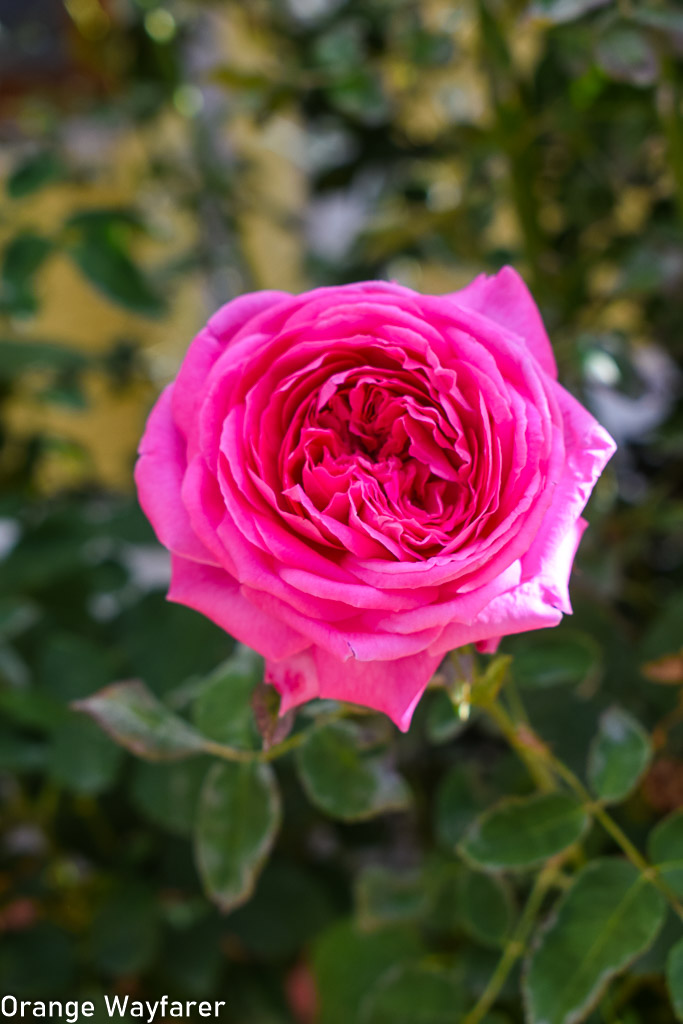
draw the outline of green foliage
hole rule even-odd
[[[349,722],[326,723],[311,731],[300,749],[297,761],[301,780],[310,799],[325,813],[345,821],[359,821],[385,812],[403,810],[410,803],[410,792],[405,782],[388,764],[384,756],[364,753],[361,748],[361,732]]]
[[[203,752],[203,737],[167,708],[138,681],[115,684],[88,698],[74,703],[74,708],[88,714],[121,744],[139,756],[152,760],[172,760]]]
[[[196,843],[197,862],[208,895],[224,910],[230,910],[245,902],[251,894],[258,874],[272,846],[280,824],[281,814],[280,797],[272,768],[266,764],[245,763],[241,764],[215,764],[203,783],[197,814]]]
[[[360,1020],[365,1024],[434,1024],[449,1024],[462,1013],[464,1005],[463,994],[456,978],[448,971],[434,967],[425,967],[414,965],[393,968],[386,973],[361,1005]]]
[[[663,922],[666,909],[664,898],[631,864],[615,859],[596,860],[583,869],[561,901],[549,924],[542,930],[538,943],[531,956],[525,979],[525,994],[530,1024],[569,1024],[583,1019],[595,1004],[612,976],[621,970],[651,944]]]
[[[506,799],[490,809],[472,823],[459,847],[463,855],[475,865],[494,871],[515,868],[524,868],[539,864],[570,846],[581,838],[588,825],[588,816],[580,801],[568,794],[556,793],[539,794],[530,797]]]
[[[20,162],[12,170],[7,180],[6,187],[8,196],[13,199],[22,199],[31,195],[49,184],[62,179],[65,175],[65,169],[57,154],[50,150],[46,150],[35,154]]]
[[[648,853],[651,861],[658,866],[659,873],[679,896],[683,897],[683,811],[677,811],[659,823],[648,838]]]
[[[668,958],[666,971],[667,975],[667,980],[672,1002],[676,1017],[679,1021],[683,1019],[683,939],[670,950]]]
[[[385,975],[403,964],[407,964],[420,953],[417,935],[404,927],[364,934],[350,921],[343,920],[336,923],[321,935],[313,948],[312,965],[321,998],[320,1013],[320,1024],[342,1024],[358,1018],[368,996]]]
[[[640,780],[651,759],[651,742],[646,731],[633,716],[618,708],[612,707],[601,716],[599,732],[590,750],[588,773],[591,785],[597,796],[605,802],[619,802],[629,795]]]
[[[0,34],[5,159],[0,244],[0,990],[25,998],[95,998],[109,990],[225,1000],[224,1024],[598,1024],[665,1024],[683,1017],[683,741],[681,687],[683,424],[677,366],[683,357],[683,15],[671,0],[614,4],[606,0],[465,0],[460,4],[387,0],[69,4],[54,32],[54,48],[32,78],[32,40],[52,44],[53,33],[23,4]],[[506,637],[494,659],[464,650],[442,665],[404,737],[380,717],[327,701],[281,716],[278,694],[262,681],[262,661],[198,614],[167,602],[159,547],[130,492],[116,494],[103,477],[110,403],[131,402],[131,425],[171,373],[193,329],[186,295],[205,295],[208,312],[241,291],[262,286],[293,289],[370,278],[392,279],[424,291],[447,292],[507,261],[521,269],[540,305],[565,383],[616,435],[621,450],[594,494],[570,589],[575,615],[557,628]],[[54,292],[77,279],[101,312],[82,331],[82,311]],[[129,315],[131,337],[112,329],[114,309]]]

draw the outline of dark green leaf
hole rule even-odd
[[[646,32],[636,27],[625,24],[618,24],[607,29],[598,40],[596,54],[599,66],[609,78],[641,87],[651,85],[658,79],[659,65],[658,55]]]
[[[382,756],[363,752],[360,748],[360,734],[354,726],[346,722],[325,724],[311,731],[303,745],[299,748],[297,762],[302,783],[311,801],[330,816],[348,821],[361,820],[386,812],[404,809],[410,803],[410,792],[404,780],[389,767]]]
[[[155,317],[164,312],[165,304],[153,289],[122,243],[108,232],[104,232],[87,233],[69,248],[69,253],[81,272],[93,286],[114,302],[135,313]]]
[[[574,797],[564,793],[544,793],[525,798],[507,798],[486,812],[471,825],[459,846],[460,853],[475,865],[491,870],[528,867],[541,863],[579,840],[588,826],[589,819],[581,804]]]
[[[512,902],[509,890],[501,878],[480,872],[463,869],[459,872],[457,887],[457,906],[459,922],[466,933],[476,941],[495,948],[503,945],[508,935],[512,920]]]
[[[20,598],[7,597],[0,599],[0,641],[11,640],[33,626],[40,617],[40,610],[36,605]]]
[[[530,13],[537,17],[550,20],[555,23],[564,23],[576,20],[593,10],[610,4],[613,0],[535,0],[530,9]]]
[[[255,893],[247,903],[230,914],[228,928],[231,936],[235,936],[247,951],[257,957],[272,960],[293,956],[334,919],[337,910],[333,901],[333,894],[309,863],[302,865],[276,857],[267,863],[257,884]]]
[[[25,687],[18,688],[8,687],[0,687],[0,711],[10,719],[22,725],[48,732],[54,731],[64,720],[69,713],[60,702],[51,696],[36,689]],[[0,660],[0,677],[2,674],[2,665]]]
[[[5,284],[18,289],[26,285],[40,268],[53,248],[53,244],[50,239],[32,232],[27,232],[14,237],[5,248],[2,267],[2,274]]]
[[[131,793],[134,804],[148,820],[176,835],[190,836],[193,830],[201,788],[207,772],[208,758],[194,758],[190,760],[166,764],[143,762],[136,764],[133,776]]]
[[[447,850],[453,850],[460,841],[468,828],[486,804],[481,782],[474,771],[466,764],[458,764],[453,766],[441,781],[435,796],[435,828],[438,840]]]
[[[674,37],[683,38],[683,12],[674,8],[662,9],[643,7],[629,8],[629,19],[637,24],[664,34],[668,38]]]
[[[652,943],[664,921],[666,906],[663,896],[627,861],[616,859],[604,859],[590,863],[582,870],[560,902],[556,912],[542,932],[530,958],[524,984],[529,1024],[573,1024],[583,1019],[598,1000],[611,978],[622,970]]]
[[[31,232],[17,235],[7,246],[4,253],[2,265],[2,292],[0,297],[3,305],[10,313],[21,314],[32,314],[38,309],[38,303],[34,290],[34,278],[52,250],[52,243],[49,239]]]
[[[155,955],[160,936],[158,905],[153,893],[141,885],[135,883],[130,885],[122,884],[115,887],[95,916],[89,940],[89,951],[97,968],[109,976],[116,976],[141,972],[150,965]]]
[[[45,922],[38,922],[35,926],[12,937],[3,936],[3,941],[0,945],[0,991],[4,994],[11,994],[18,998],[42,998],[61,995],[69,996],[70,988],[73,984],[76,962],[76,953],[73,940],[64,930]]]
[[[378,865],[371,865],[364,869],[356,879],[355,890],[355,902],[358,921],[362,929],[368,931],[384,925],[418,920],[425,911],[427,894],[421,874],[416,871],[400,871]]]
[[[510,641],[509,648],[513,653],[512,670],[515,680],[520,687],[538,689],[571,684],[578,685],[598,669],[600,661],[600,647],[593,638],[582,632],[562,627],[557,630],[548,631],[549,636],[535,635],[532,642],[524,635]]]
[[[65,177],[65,168],[59,159],[54,153],[47,151],[32,156],[20,163],[11,173],[7,181],[7,192],[10,197],[15,199],[25,197],[32,194],[47,185]]]
[[[48,758],[48,772],[53,779],[71,791],[80,794],[97,795],[111,788],[117,777],[122,760],[123,751],[91,721],[75,715],[70,715],[56,729],[52,735]]]
[[[321,936],[313,946],[312,965],[320,998],[319,1024],[348,1024],[359,1019],[360,1006],[368,993],[387,970],[413,959],[419,954],[420,949],[416,934],[404,927],[396,927],[371,933],[362,933],[352,921],[343,920],[336,923]]]
[[[74,708],[89,715],[119,743],[138,756],[153,760],[173,760],[200,753],[204,745],[203,737],[184,721],[172,712],[138,681],[127,681],[114,684],[85,699],[72,703]]]
[[[648,840],[648,852],[650,860],[657,865],[659,872],[679,897],[683,897],[683,810],[677,810],[659,823],[651,833]]]
[[[192,708],[192,718],[199,732],[217,742],[243,749],[255,749],[258,740],[251,703],[252,693],[263,672],[262,660],[240,653],[223,664],[204,681]]]
[[[450,1024],[461,1019],[464,1009],[464,997],[457,980],[451,972],[439,967],[416,965],[410,965],[393,967],[383,975],[361,1004],[360,1024]]]
[[[65,222],[65,228],[75,228],[88,233],[98,233],[113,228],[123,227],[142,231],[144,227],[144,221],[136,210],[130,207],[120,206],[78,210],[69,214]]]
[[[65,345],[27,339],[13,339],[1,338],[0,343],[0,377],[10,380],[26,372],[36,370],[57,373],[77,371],[87,367],[89,360],[86,355]]]
[[[223,911],[231,910],[247,901],[252,892],[257,878],[271,849],[280,824],[281,808],[279,792],[273,770],[269,764],[249,763],[240,764],[227,763],[213,765],[202,788],[198,812],[195,842],[197,861],[207,894]]]
[[[683,1021],[683,940],[680,940],[670,951],[667,961],[666,972],[668,988],[677,1021]]]
[[[598,797],[606,802],[617,802],[625,798],[635,788],[648,766],[652,753],[650,740],[647,733],[634,717],[622,709],[614,707],[604,712],[600,719],[599,731],[591,747],[588,766],[588,776],[592,789]]]

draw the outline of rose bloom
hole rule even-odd
[[[587,524],[580,516],[595,482],[616,447],[609,435],[559,383],[552,350],[538,310],[518,273],[507,267],[493,277],[480,276],[461,292],[430,297],[378,280],[295,295],[272,291],[248,294],[224,305],[192,342],[175,381],[165,389],[151,413],[141,445],[136,477],[141,505],[173,561],[169,599],[194,608],[266,658],[266,678],[281,694],[281,712],[317,696],[349,701],[385,712],[404,731],[425,687],[446,652],[470,642],[491,653],[503,635],[557,625],[570,608],[568,580],[576,548]]]

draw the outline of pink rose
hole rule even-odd
[[[197,609],[266,658],[266,679],[280,691],[282,711],[318,696],[353,702],[385,712],[405,731],[424,688],[446,651],[473,642],[490,653],[503,635],[556,625],[570,608],[568,580],[576,549],[586,524],[580,513],[615,446],[609,435],[557,381],[556,363],[538,311],[518,273],[507,267],[493,277],[482,275],[459,293],[427,297],[395,284],[372,282],[319,289],[297,296],[271,291],[244,295],[221,308],[192,342],[176,380],[165,389],[151,413],[141,445],[136,477],[141,504],[173,561],[169,599]]]

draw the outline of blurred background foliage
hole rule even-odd
[[[288,759],[278,764],[285,822],[251,900],[225,916],[203,893],[190,842],[208,757],[163,766],[135,761],[69,705],[115,680],[137,678],[176,712],[193,708],[194,724],[234,741],[214,669],[231,653],[231,640],[194,612],[164,603],[167,563],[131,494],[133,452],[149,406],[210,310],[244,290],[269,286],[291,290],[379,276],[439,294],[510,262],[524,274],[543,310],[566,385],[593,409],[621,446],[592,500],[572,590],[576,614],[558,629],[506,641],[515,686],[537,731],[581,776],[600,715],[617,701],[650,732],[650,767],[614,814],[638,844],[663,815],[683,806],[683,416],[680,399],[683,349],[683,12],[673,0],[117,0],[0,0],[0,803],[0,990],[31,998],[91,998],[102,992],[228,999],[225,1021],[241,1024],[451,1022],[483,992],[530,884],[530,874],[481,874],[455,852],[473,817],[500,797],[529,793],[529,779],[497,732],[476,713],[462,723],[440,690],[427,695],[406,738],[380,725],[373,738],[407,780],[413,801],[404,811],[350,825],[347,810],[303,790]],[[590,1021],[662,1024],[674,1019],[663,979],[665,952],[683,933],[672,915],[658,941],[600,996]],[[513,1024],[524,1019],[515,967],[488,1023]],[[591,833],[580,857],[616,852],[608,839]]]

